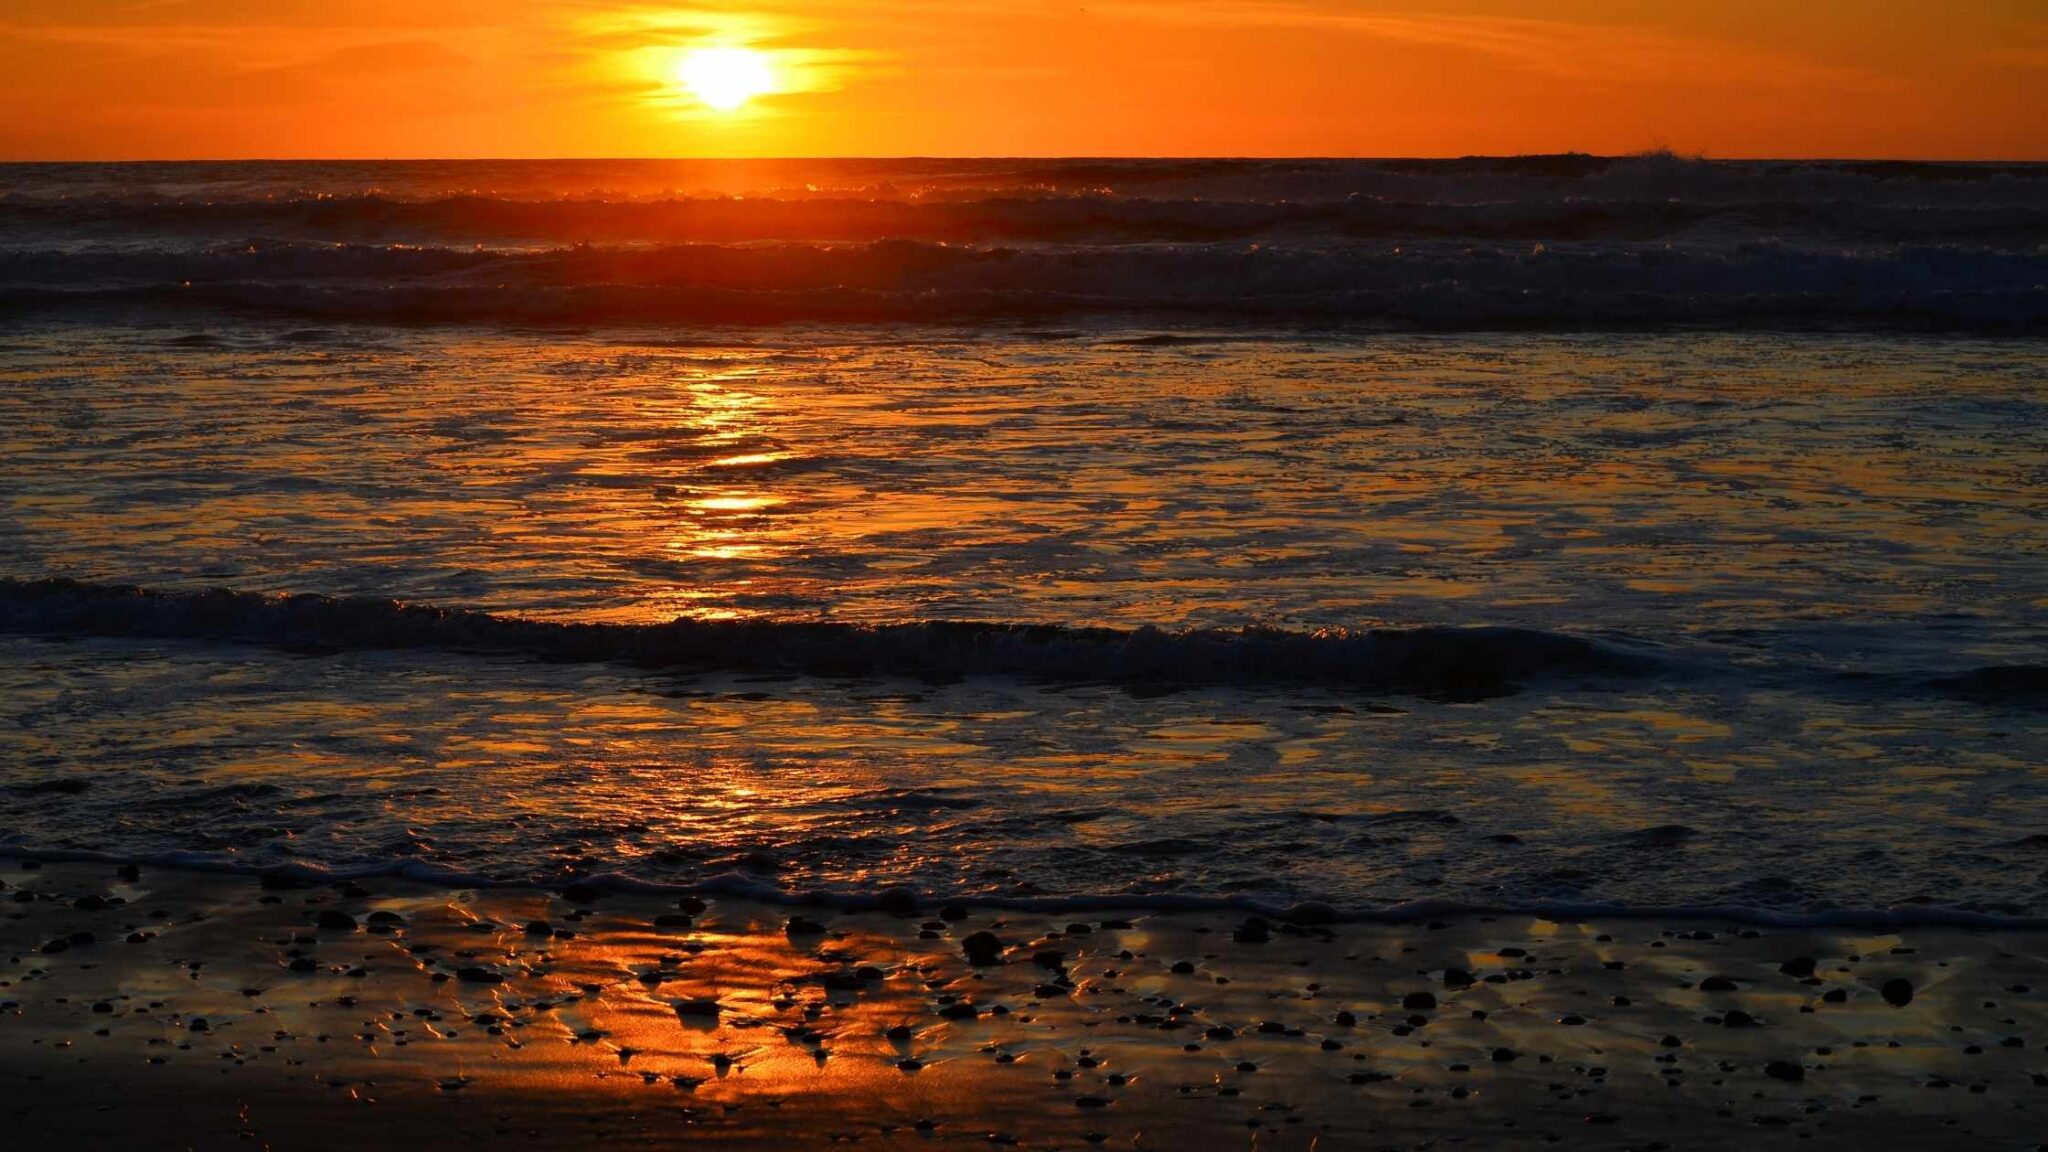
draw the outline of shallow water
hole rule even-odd
[[[42,851],[543,881],[610,873],[665,884],[856,894],[899,882],[939,895],[1255,903],[1722,906],[1791,914],[1928,904],[2009,916],[2048,916],[2041,656],[2048,629],[2048,438],[2039,343],[2021,340],[1806,334],[1346,334],[1281,331],[788,328],[705,331],[332,327],[217,317],[207,322],[34,320],[0,330],[0,838]],[[364,598],[273,608],[211,589]],[[394,598],[494,615],[422,618],[377,602]],[[1045,625],[1022,633],[945,630],[950,619]],[[695,632],[649,627],[676,618],[749,627]]]

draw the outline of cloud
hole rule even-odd
[[[1298,3],[1282,0],[1109,0],[1093,9],[1108,17],[1182,24],[1303,28],[1486,56],[1508,67],[1580,82],[1676,85],[1740,84],[1793,87],[1819,83],[1872,89],[1892,87],[1890,79],[1867,69],[1842,66],[1723,39],[1685,35],[1644,25],[1588,23],[1547,18],[1371,11],[1348,5]]]

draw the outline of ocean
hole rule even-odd
[[[1459,910],[1713,916],[1763,923],[2048,924],[2048,166],[1549,159],[1458,161],[890,161],[0,165],[0,851],[473,886],[589,884],[865,905],[886,889],[1024,908],[1325,906],[1357,918]]]

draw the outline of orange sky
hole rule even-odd
[[[742,155],[1446,155],[1673,148],[1716,156],[2048,158],[2048,7],[2039,0],[1092,0],[760,0],[754,3],[658,4],[632,0],[0,0],[0,158],[703,156]],[[689,101],[669,79],[681,52],[715,43],[766,52],[784,91],[723,115]]]

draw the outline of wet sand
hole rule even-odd
[[[1713,922],[1561,922],[1509,916],[1394,925],[1291,925],[1220,914],[1116,912],[1061,915],[932,906],[868,912],[585,892],[451,891],[386,879],[303,887],[176,870],[0,860],[0,1122],[19,1148],[232,1148],[958,1146],[1313,1149],[1464,1147],[1720,1148],[1741,1145],[2037,1148],[2048,1135],[2048,934],[1783,930]]]

